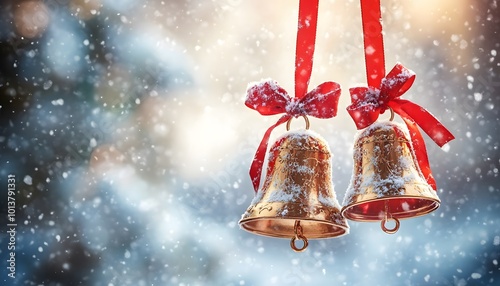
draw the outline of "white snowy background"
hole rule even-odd
[[[430,215],[402,221],[400,231],[390,236],[380,230],[379,224],[350,222],[350,234],[339,238],[312,241],[305,253],[293,253],[287,240],[256,236],[240,229],[237,222],[254,195],[247,171],[264,131],[280,117],[264,117],[243,105],[247,83],[273,77],[292,95],[298,0],[226,0],[214,1],[186,0],[142,1],[134,0],[3,0],[0,5],[0,169],[2,218],[0,222],[1,285],[498,285],[500,281],[500,128],[498,108],[500,104],[500,11],[496,0],[382,1],[387,71],[398,61],[418,74],[414,86],[402,96],[430,110],[457,138],[441,149],[425,136],[430,162],[438,184],[441,207]],[[353,140],[357,130],[344,108],[350,103],[348,88],[366,83],[359,1],[321,0],[314,63],[310,89],[325,81],[337,81],[343,89],[337,118],[325,120],[311,118],[311,128],[327,139],[333,154],[332,166],[336,195],[341,202],[351,177]],[[17,175],[16,279],[7,277],[7,174]],[[272,137],[279,136],[286,128],[278,126]],[[301,120],[291,125],[300,128]]]

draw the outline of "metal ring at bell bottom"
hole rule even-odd
[[[397,218],[391,217],[390,218],[386,217],[381,222],[381,227],[384,232],[388,234],[392,234],[396,233],[399,229],[400,225],[400,221]],[[387,228],[385,224],[390,220],[394,220],[396,225],[391,229]]]
[[[303,234],[302,226],[300,224],[300,220],[296,220],[294,226],[294,230],[295,236],[291,239],[290,244],[291,248],[296,252],[301,252],[305,250],[308,246],[308,241],[306,237]],[[303,242],[303,246],[301,247],[297,247],[295,243],[296,241],[297,240],[302,240]]]
[[[296,252],[301,252],[305,250],[308,246],[308,241],[306,237],[302,236],[296,236],[291,239],[290,244],[291,248]],[[300,247],[297,247],[295,243],[297,239],[302,240],[303,242],[303,246],[299,248]]]

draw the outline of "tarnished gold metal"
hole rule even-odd
[[[304,119],[306,124],[306,128],[304,129],[308,130],[310,126],[310,123],[308,117],[306,115],[302,115],[302,116]],[[286,130],[289,131],[290,129],[291,122],[293,118],[292,116],[287,122],[286,126]]]
[[[381,228],[388,233],[394,233],[398,230],[400,225],[399,220],[424,215],[433,211],[439,207],[440,201],[435,190],[426,181],[415,158],[411,143],[404,131],[403,125],[392,122],[379,122],[369,127],[360,134],[355,142],[354,153],[354,168],[352,178],[344,199],[342,213],[347,219],[358,221],[381,221]],[[386,222],[394,220],[396,225],[393,229],[386,228]]]
[[[348,233],[348,226],[346,221],[340,213],[340,206],[335,196],[332,181],[331,154],[325,141],[312,131],[304,130],[302,131],[290,131],[276,141],[270,150],[267,174],[262,187],[257,193],[253,201],[243,215],[239,223],[242,228],[253,233],[273,237],[291,239],[291,247],[296,251],[304,250],[307,246],[309,239],[328,238],[336,237]],[[304,244],[301,248],[295,245],[296,240],[302,240]]]

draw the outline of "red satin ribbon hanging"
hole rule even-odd
[[[304,115],[308,115],[319,118],[330,118],[336,116],[338,101],[340,94],[340,85],[334,82],[324,82],[308,93],[307,90],[312,70],[315,44],[318,9],[319,0],[301,0],[299,4],[299,9],[295,65],[295,97],[291,98],[286,91],[273,80],[269,80],[259,83],[249,85],[245,105],[252,109],[256,110],[263,115],[272,115],[285,113],[276,123],[268,128],[263,137],[254,157],[250,170],[250,175],[255,192],[257,192],[260,183],[264,161],[270,135],[274,128],[288,121],[290,118]]]
[[[437,145],[442,146],[455,138],[431,113],[420,106],[410,101],[398,98],[410,88],[415,79],[415,73],[398,63],[385,77],[384,49],[381,19],[380,0],[361,0],[361,4],[366,68],[368,87],[357,87],[349,89],[351,96],[351,105],[346,108],[353,119],[358,129],[364,128],[376,121],[379,115],[389,108],[402,117],[410,132],[410,137],[415,151],[415,155],[421,170],[428,183],[436,190],[436,184],[431,171],[423,138],[418,127],[423,129]]]
[[[382,32],[381,12],[380,7],[380,0],[361,0],[361,8],[363,32],[364,48],[365,60],[368,86],[373,87],[379,87],[382,78],[385,74],[385,69],[384,48]]]

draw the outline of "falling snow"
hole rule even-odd
[[[281,115],[262,116],[244,105],[248,87],[263,88],[261,79],[284,98],[294,94],[294,70],[298,1],[276,0],[167,1],[109,0],[67,1],[5,0],[0,7],[0,179],[2,187],[1,209],[7,214],[7,177],[15,174],[16,274],[14,279],[2,272],[1,285],[500,285],[500,123],[500,41],[497,33],[500,21],[498,1],[424,1],[388,1],[382,2],[386,69],[399,62],[417,74],[414,84],[400,99],[409,100],[429,110],[457,137],[441,148],[422,132],[441,206],[426,216],[402,220],[398,233],[389,235],[380,230],[380,223],[349,222],[350,234],[338,238],[311,240],[305,253],[291,252],[288,240],[258,236],[241,230],[238,222],[252,201],[258,200],[247,172],[264,133]],[[345,109],[350,103],[349,88],[366,84],[359,1],[320,1],[313,71],[308,91],[326,81],[338,82],[342,87],[337,116],[329,119],[310,118],[310,134],[319,134],[329,146],[333,196],[341,202],[353,195],[349,189],[355,160],[361,151],[353,147],[360,133]],[[10,238],[5,232],[0,237],[1,268],[7,270]],[[284,124],[275,128],[269,142],[274,142],[287,133]],[[305,123],[299,117],[291,123],[291,132],[301,133]],[[291,167],[305,175],[316,170],[297,163]],[[376,105],[380,93],[373,89],[366,104]],[[412,178],[393,178],[389,181],[403,185]],[[323,204],[338,204],[329,197],[318,197]],[[379,121],[388,120],[390,113],[381,113]],[[291,183],[289,195],[301,188]],[[266,161],[276,159],[268,150]],[[401,204],[403,211],[411,208],[410,204]],[[285,109],[301,108],[290,103]],[[397,115],[393,122],[404,125]]]

